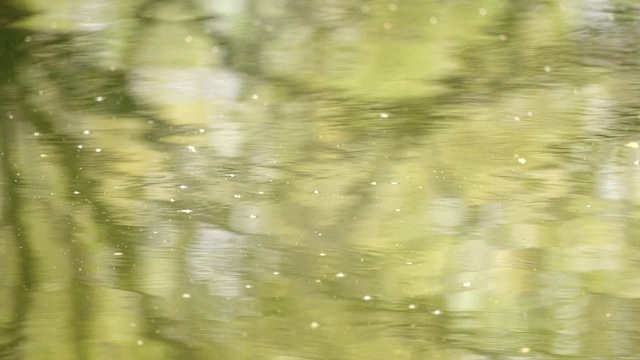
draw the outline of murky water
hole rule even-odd
[[[81,1],[70,3],[22,1],[0,6],[0,148],[2,221],[0,231],[0,358],[17,359],[586,359],[635,358],[640,351],[640,188],[638,133],[640,123],[639,8],[631,1],[538,2],[340,1]]]

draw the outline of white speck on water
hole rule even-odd
[[[113,255],[116,256],[122,256],[123,254],[123,252],[114,252]]]
[[[313,193],[315,194],[319,194],[319,191],[318,190],[314,190]]]
[[[83,133],[85,135],[89,135],[91,133],[90,130],[84,130]]]
[[[33,135],[36,136],[40,136],[40,133],[38,132],[34,132]]]
[[[550,72],[551,70],[552,69],[548,66],[545,66],[544,69],[545,72]]]
[[[409,303],[408,308],[412,310],[416,309],[416,305],[414,304],[410,304]]]
[[[640,160],[635,160],[634,163],[636,166],[640,165]]]
[[[533,116],[533,112],[532,111],[528,111],[530,112],[527,112],[527,116],[532,117]]]
[[[344,278],[346,275],[344,273],[340,272],[341,273],[338,273],[337,272],[336,277],[340,278]]]
[[[143,341],[139,339],[138,341],[137,339],[137,344],[139,345],[143,345]]]
[[[184,209],[182,210],[178,210],[178,212],[186,213],[188,214],[194,211],[189,209]]]
[[[81,144],[77,146],[79,150],[80,149],[83,149],[83,145]]]
[[[258,100],[260,97],[258,96],[260,95],[254,94],[250,97],[254,100]]]
[[[96,148],[96,150],[95,151],[99,153],[100,152],[103,150],[100,148]]]
[[[483,8],[480,8],[478,11],[481,16],[485,16],[487,13],[487,9]]]
[[[470,287],[471,285],[471,283],[469,282],[465,282],[461,285],[464,287]]]
[[[375,182],[371,182],[371,185],[375,186],[376,184],[377,186],[377,182],[373,181]]]
[[[234,194],[234,198],[241,198],[241,194]]]
[[[516,121],[520,121],[522,119],[518,116],[514,116],[514,120]]]
[[[248,284],[244,286],[246,287],[244,288],[251,289],[252,287],[252,285]]]
[[[385,119],[389,118],[389,114],[387,113],[380,113],[380,117]]]
[[[170,199],[170,202],[175,202],[175,199]]]
[[[188,148],[188,151],[193,152],[197,152],[197,150],[195,146],[191,145],[190,145],[186,148]]]
[[[274,275],[276,276],[280,274],[280,272],[276,271],[274,271],[273,274]]]
[[[521,157],[520,157],[517,159],[518,163],[523,164],[524,164],[528,161],[525,158]]]
[[[439,315],[441,314],[441,310],[434,310],[433,313],[435,315]]]
[[[390,185],[398,185],[398,182],[394,181],[390,183],[392,184]]]
[[[182,298],[186,299],[191,298],[191,294],[187,293],[183,293],[182,296]]]
[[[524,347],[520,349],[520,352],[523,353],[528,353],[530,352],[530,348],[528,347]]]
[[[398,208],[395,209],[396,212],[400,212],[401,210]]]
[[[588,208],[591,208],[592,206],[593,205],[589,204],[585,206]]]
[[[100,96],[98,96],[94,99],[98,102],[100,102],[104,100],[104,97]]]
[[[205,131],[205,129],[204,128],[200,128],[198,131],[200,132],[198,133],[204,133]]]
[[[368,301],[372,300],[372,297],[368,295],[365,295],[363,298],[363,300]]]
[[[262,195],[265,193],[262,191],[258,191],[258,194]]]
[[[81,193],[78,191],[73,191],[73,194],[77,194],[76,195]]]
[[[327,256],[327,254],[323,252],[322,252],[318,255],[322,257]]]
[[[181,189],[185,189],[188,187],[185,185],[180,185],[179,188]]]
[[[228,174],[225,176],[231,177],[231,178],[235,177],[235,174]]]
[[[320,326],[318,322],[313,321],[313,322],[310,323],[310,327],[313,329],[317,329]]]
[[[249,218],[254,219],[258,218],[257,217],[257,215],[253,214],[249,215]]]

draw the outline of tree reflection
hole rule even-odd
[[[51,352],[65,357],[166,356],[250,358],[315,355],[329,358],[392,357],[545,354],[551,357],[634,354],[635,324],[620,320],[603,337],[598,330],[614,316],[635,320],[639,310],[628,303],[637,298],[635,249],[636,192],[632,152],[611,141],[626,136],[635,122],[633,45],[627,41],[634,30],[630,6],[568,8],[567,4],[395,2],[239,2],[235,4],[161,1],[102,4],[86,1],[76,6],[25,4],[32,16],[0,4],[2,107],[3,250],[5,281],[2,343],[3,353],[39,357]],[[603,16],[610,22],[591,25],[583,20]]]

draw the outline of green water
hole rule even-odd
[[[633,359],[640,351],[640,183],[638,142],[640,121],[639,8],[631,1],[330,1],[110,1],[86,0],[51,2],[17,0],[0,8],[0,358],[24,359]]]

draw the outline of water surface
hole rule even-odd
[[[640,9],[631,1],[540,2],[336,1],[82,1],[71,4],[23,0],[0,6],[0,164],[0,213],[0,357],[11,359],[487,359],[582,359],[634,358],[640,351],[640,277],[638,141],[640,77],[637,38]]]

